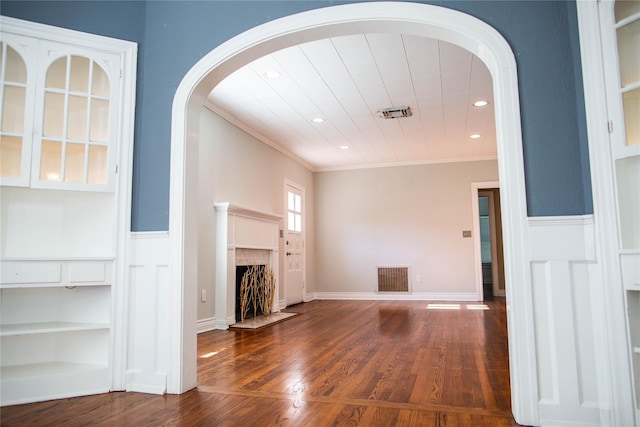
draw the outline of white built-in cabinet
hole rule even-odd
[[[130,181],[135,83],[136,44],[8,18],[0,17],[0,272],[0,404],[6,405],[105,392],[120,388],[124,355],[114,351],[125,342],[121,303],[126,281],[124,262],[130,219]]]
[[[628,333],[633,375],[636,421],[640,420],[640,0],[632,1],[604,1],[599,4],[604,55],[607,101],[612,160],[615,175],[618,227],[618,254],[625,297]]]

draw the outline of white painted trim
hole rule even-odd
[[[304,160],[287,150],[283,147],[261,133],[250,127],[235,117],[211,103],[207,98],[203,106],[209,110],[248,134],[259,140],[290,159],[311,171],[316,171],[314,167]]]
[[[473,182],[471,185],[472,224],[472,230],[475,258],[475,268],[476,290],[476,299],[481,302],[484,298],[483,282],[482,269],[482,262],[481,245],[479,205],[478,204],[479,190],[486,189],[499,188],[500,186],[498,181],[490,181],[486,182]]]
[[[601,405],[610,407],[608,411],[602,413],[602,422],[612,426],[633,425],[640,420],[634,420],[634,406],[631,380],[632,374],[627,346],[624,294],[620,269],[620,261],[617,255],[618,221],[616,210],[615,186],[613,165],[607,126],[608,116],[602,39],[599,7],[613,7],[613,2],[593,0],[576,1],[585,102],[586,121],[589,151],[591,182],[593,198],[595,246],[599,267],[593,274],[598,278],[598,292],[594,302],[601,310],[594,322],[598,326],[595,330],[595,339],[602,351],[598,352],[598,381]]]
[[[581,216],[559,216],[533,217],[529,218],[531,250],[530,255],[532,261],[543,259],[547,260],[554,259],[564,259],[569,256],[582,260],[593,262],[597,262],[594,234],[594,215],[583,215]],[[538,245],[541,241],[549,240],[552,236],[556,239],[555,244],[542,246]]]
[[[530,227],[541,227],[558,226],[562,227],[571,226],[580,226],[580,227],[592,225],[594,224],[594,216],[590,213],[585,215],[567,216],[552,216],[530,217],[528,220]]]
[[[535,314],[538,363],[538,378],[540,390],[540,425],[609,425],[609,403],[601,398],[601,345],[597,338],[603,326],[598,268],[593,249],[595,238],[592,215],[530,218],[530,234],[533,295],[535,302]]]
[[[497,155],[488,155],[486,156],[460,157],[443,158],[439,159],[412,161],[393,162],[381,163],[372,163],[360,165],[341,166],[329,167],[315,168],[314,172],[332,172],[341,171],[360,170],[386,168],[396,167],[430,165],[444,164],[486,161],[493,161],[497,160]]]
[[[166,355],[168,347],[166,332],[168,325],[168,297],[169,281],[168,268],[170,261],[168,257],[169,249],[168,232],[140,232],[131,234],[128,267],[130,281],[127,287],[128,305],[126,315],[131,322],[128,326],[127,335],[130,347],[127,354],[126,390],[161,394],[166,392],[168,361]]]
[[[150,231],[148,232],[131,232],[130,236],[132,240],[133,239],[165,239],[169,237],[169,232],[167,231]]]
[[[333,36],[367,32],[399,32],[440,39],[465,48],[483,60],[491,73],[494,84],[494,105],[501,191],[505,214],[503,220],[505,259],[505,280],[507,284],[508,318],[512,397],[512,408],[516,421],[525,424],[538,424],[535,346],[532,311],[530,266],[528,260],[528,235],[518,83],[515,57],[506,40],[492,27],[476,18],[461,12],[432,5],[403,2],[367,2],[320,8],[274,20],[253,28],[225,42],[206,55],[188,71],[177,89],[172,108],[171,174],[170,181],[171,318],[171,365],[169,373],[169,393],[180,393],[196,386],[195,320],[191,321],[192,301],[196,302],[195,275],[197,259],[194,255],[197,239],[196,193],[190,190],[197,188],[196,147],[199,140],[199,113],[209,92],[230,73],[255,59],[280,49],[304,42]]]
[[[314,299],[321,300],[363,300],[386,301],[452,301],[475,302],[479,301],[475,293],[441,293],[437,292],[415,293],[389,293],[367,292],[314,292]]]
[[[13,32],[27,36],[68,44],[83,46],[91,46],[92,44],[103,49],[116,52],[121,51],[127,51],[131,49],[135,52],[137,49],[137,43],[129,41],[58,27],[19,19],[6,16],[0,16],[0,24],[3,32]]]
[[[197,332],[198,334],[216,329],[219,329],[216,327],[217,325],[215,316],[210,318],[200,319],[197,322]]]
[[[164,386],[160,385],[155,386],[151,386],[147,384],[127,384],[126,392],[134,392],[152,394],[161,395],[165,393],[165,389]]]
[[[127,372],[127,383],[126,392],[136,392],[161,395],[166,392],[166,374],[162,373],[158,373],[151,375],[145,375],[138,371],[134,370]]]
[[[307,254],[306,235],[307,237],[307,225],[306,194],[305,187],[295,182],[285,178],[283,186],[283,210],[284,214],[283,219],[283,233],[285,240],[288,234],[288,187],[298,190],[302,195],[302,239],[303,243],[302,258],[302,274],[303,284],[302,301],[305,302],[307,286],[308,281],[306,272]],[[282,273],[285,307],[286,309],[287,293],[287,277],[286,246],[284,246],[283,258],[283,275]]]

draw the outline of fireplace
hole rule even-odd
[[[219,329],[224,329],[240,320],[238,305],[238,284],[244,273],[239,272],[252,264],[267,266],[274,272],[276,284],[272,306],[274,312],[280,311],[278,295],[279,239],[280,224],[282,220],[281,216],[252,210],[227,203],[216,203],[216,234],[215,317],[214,328]]]
[[[250,266],[248,265],[236,265],[235,296],[235,317],[236,321],[240,321],[242,318],[241,313],[241,309],[240,292],[242,279],[245,273],[249,270]],[[254,309],[249,309],[245,315],[245,319],[253,318],[261,314],[259,307],[254,316]],[[263,264],[256,264],[257,269],[261,273],[263,273],[266,266]]]

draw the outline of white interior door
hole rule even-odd
[[[304,274],[304,262],[305,258],[304,239],[304,189],[293,185],[289,183],[285,183],[285,196],[287,204],[286,208],[285,245],[285,297],[287,306],[303,302],[305,293]]]

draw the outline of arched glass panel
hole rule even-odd
[[[67,55],[57,59],[50,65],[45,78],[45,86],[43,136],[47,139],[48,149],[46,154],[43,145],[40,178],[46,181],[61,181],[67,183],[82,183],[103,185],[107,184],[107,168],[109,141],[110,81],[104,69],[92,59],[76,55]],[[58,173],[52,172],[52,168],[60,168]],[[53,151],[53,142],[57,143]]]
[[[15,49],[4,42],[0,42],[0,160],[0,178],[17,178],[21,176],[23,146],[24,142],[24,130],[27,74],[25,62]]]

